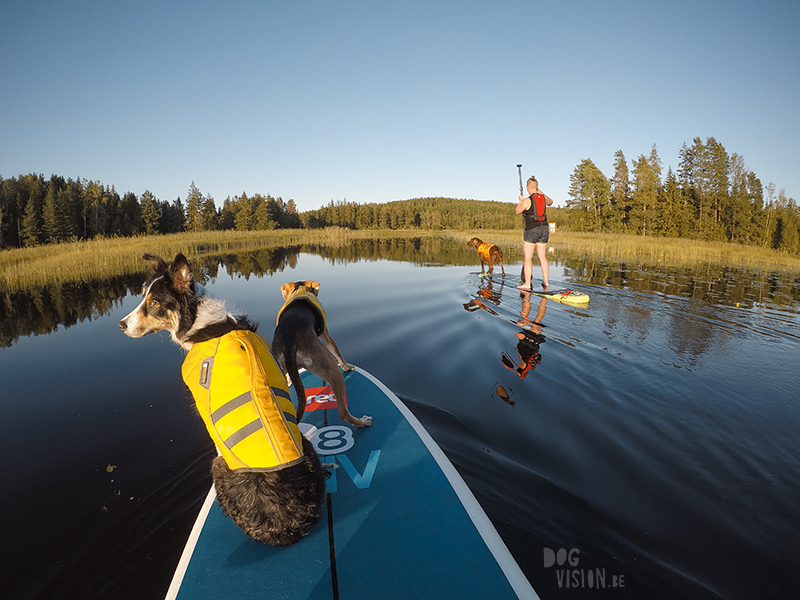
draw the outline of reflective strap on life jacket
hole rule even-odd
[[[219,431],[222,426],[218,426],[218,422],[224,417],[235,410],[252,406],[253,398],[251,392],[246,392],[216,409],[210,416],[216,430]],[[225,446],[231,448],[252,434],[257,432],[261,427],[261,421],[256,413],[252,421],[244,425],[238,430],[234,432],[224,439]],[[288,422],[296,424],[296,419],[293,413],[284,412],[283,415]],[[271,391],[277,396],[281,394],[281,390],[271,387]]]
[[[304,301],[310,304],[315,310],[317,314],[315,329],[317,336],[321,335],[325,330],[326,326],[326,319],[324,310],[316,295],[303,285],[299,285],[287,298],[285,302],[279,311],[276,320],[276,326],[280,319],[281,315],[289,305],[297,301]]]
[[[484,242],[479,245],[477,249],[479,254],[485,261],[490,262],[490,249],[496,245],[488,242]]]
[[[223,336],[193,345],[182,365],[183,379],[193,394],[197,408],[219,452],[231,469],[270,470],[293,464],[302,459],[302,438],[296,423],[296,414],[285,379],[266,342],[258,334],[248,331],[233,331]]]

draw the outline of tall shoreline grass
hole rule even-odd
[[[105,238],[0,251],[0,291],[12,292],[64,282],[86,282],[116,276],[150,272],[152,266],[140,257],[145,253],[160,255],[166,260],[181,252],[190,259],[205,255],[217,255],[311,243],[327,245],[341,245],[358,238],[405,238],[410,236],[410,232],[384,231],[356,231],[335,227],[315,230],[290,229],[242,232],[234,231],[209,231],[161,235]]]
[[[639,261],[649,264],[661,264],[675,266],[687,266],[703,264],[752,268],[800,273],[800,256],[788,254],[769,249],[754,246],[721,242],[710,242],[681,238],[655,237],[602,233],[568,232],[551,233],[549,245],[557,248],[562,247],[578,254],[583,253],[594,259],[610,262],[622,262]],[[522,235],[515,234],[516,239]]]
[[[521,230],[436,231],[420,230],[352,230],[334,227],[325,229],[283,230],[250,232],[222,231],[101,239],[0,251],[0,290],[11,292],[65,282],[85,282],[113,276],[149,272],[151,266],[140,258],[146,251],[169,258],[182,251],[188,258],[304,244],[343,245],[354,239],[392,239],[416,237],[429,238],[446,237],[466,242],[475,236],[507,248],[507,260],[521,257]],[[556,248],[610,262],[640,261],[646,263],[682,266],[701,263],[800,272],[800,257],[757,247],[671,238],[658,238],[623,235],[558,232],[551,235],[549,246]]]

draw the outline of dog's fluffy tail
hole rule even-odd
[[[306,396],[304,386],[298,371],[296,357],[296,352],[294,348],[289,348],[284,350],[284,358],[287,372],[294,387],[297,395],[298,401],[296,420],[299,425],[304,414],[306,403]]]

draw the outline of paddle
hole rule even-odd
[[[518,164],[517,166],[519,171],[519,181],[520,193],[522,196],[523,192],[522,178],[521,169],[522,165]]]

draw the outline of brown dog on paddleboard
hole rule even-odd
[[[493,272],[493,267],[495,262],[501,266],[502,274],[505,277],[502,249],[497,245],[487,242],[483,242],[480,238],[474,237],[467,243],[471,247],[476,248],[481,262],[481,273],[484,274],[484,262],[489,264],[488,272],[490,276]]]

